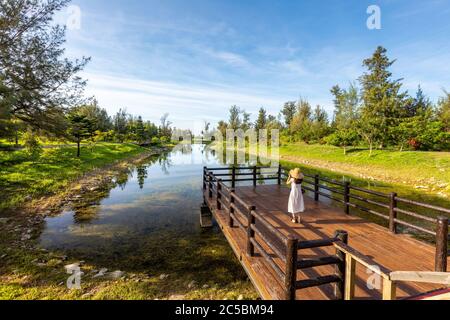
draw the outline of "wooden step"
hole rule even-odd
[[[342,281],[340,277],[336,275],[330,275],[328,276],[324,276],[313,279],[310,279],[297,281],[296,285],[297,289],[303,289],[307,288],[314,287],[326,284],[339,282]]]
[[[299,269],[304,269],[316,267],[321,266],[337,264],[342,262],[342,260],[336,256],[324,256],[326,257],[321,257],[314,259],[303,259],[299,261],[298,260],[297,267]]]

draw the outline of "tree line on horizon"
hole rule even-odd
[[[409,95],[407,91],[402,91],[402,79],[395,80],[389,70],[395,61],[388,58],[386,49],[379,46],[371,57],[363,61],[363,66],[367,69],[357,82],[353,83],[347,88],[341,88],[338,84],[330,90],[333,96],[334,113],[331,121],[324,108],[318,105],[314,109],[306,99],[295,101],[286,102],[277,116],[268,114],[265,108],[260,108],[255,123],[250,121],[250,114],[236,106],[230,108],[228,121],[219,121],[217,128],[225,137],[227,129],[241,129],[245,131],[249,129],[280,129],[282,141],[327,144],[342,147],[345,153],[349,147],[365,147],[369,149],[371,154],[373,149],[397,148],[399,150],[450,151],[450,93],[444,90],[444,96],[440,98],[437,104],[433,104],[425,94],[420,86],[414,96]]]

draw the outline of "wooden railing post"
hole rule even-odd
[[[257,168],[255,165],[253,168],[253,186],[256,187],[257,185]]]
[[[252,226],[254,226],[256,222],[255,216],[251,212],[256,210],[256,206],[249,206],[247,210],[248,211],[248,215],[247,234],[247,254],[249,257],[253,257],[255,252],[255,249],[253,244],[251,240],[255,238],[255,232]]]
[[[356,277],[356,260],[350,255],[352,254],[346,254],[346,262],[345,283],[345,292],[344,299],[347,300],[353,300],[354,298],[355,293]]]
[[[281,181],[282,181],[281,177],[282,173],[282,168],[281,164],[279,164],[278,169],[278,174],[277,172],[278,176],[278,180],[277,181],[278,185],[281,185]]]
[[[234,222],[232,216],[235,212],[233,206],[235,203],[235,189],[231,189],[230,192],[230,200],[229,213],[229,217],[228,224],[230,228],[233,228],[234,226]]]
[[[391,279],[384,278],[383,280],[382,299],[385,300],[396,300],[396,284],[395,282],[390,280]]]
[[[236,167],[233,167],[232,170],[232,183],[231,187],[234,188],[235,188],[236,184]]]
[[[448,240],[448,236],[449,226],[448,228],[449,219],[444,216],[440,216],[437,218],[436,239],[436,244],[435,267],[435,272],[447,272],[447,260]]]
[[[320,177],[317,173],[314,178],[314,186],[315,194],[315,198],[314,198],[316,202],[319,201],[319,194],[320,186],[319,188],[320,181]]]
[[[392,233],[396,234],[397,232],[397,224],[395,220],[397,219],[397,213],[395,209],[397,208],[397,202],[396,197],[397,199],[397,193],[393,192],[390,195],[389,217],[389,228]]]
[[[286,262],[285,285],[285,300],[295,300],[296,298],[297,269],[298,257],[298,239],[297,239],[291,235],[288,237],[286,249]]]
[[[341,281],[335,284],[334,289],[335,296],[337,300],[343,300],[345,297],[345,291],[346,269],[346,254],[340,250],[336,248],[336,256],[342,261],[336,264],[335,271],[337,276],[341,278]],[[348,245],[348,232],[341,230],[335,232],[334,237],[343,243]]]
[[[217,190],[216,201],[217,209],[220,210],[222,209],[221,200],[222,196],[221,195],[222,185],[222,181],[223,180],[219,179],[217,181]]]
[[[344,187],[344,194],[345,208],[345,212],[348,216],[350,213],[350,205],[349,207],[350,199],[350,182],[346,181]]]
[[[213,181],[212,173],[209,173],[208,176],[208,184],[209,198],[212,199],[213,197],[213,190],[212,192],[213,187],[212,186],[213,182],[212,179]]]
[[[206,165],[203,169],[203,181],[202,179],[203,185],[203,189],[205,192],[207,187],[206,182],[207,169]]]

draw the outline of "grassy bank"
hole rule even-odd
[[[368,150],[358,149],[349,150],[345,156],[341,148],[322,145],[308,145],[300,143],[280,146],[280,155],[282,160],[306,165],[354,176],[368,180],[399,184],[416,189],[446,197],[450,197],[450,152],[428,152],[375,150],[371,157]]]
[[[93,169],[101,167],[146,151],[146,149],[132,144],[122,144],[105,143],[98,144],[91,148],[87,147],[82,148],[80,158],[76,158],[76,147],[68,147],[44,149],[42,155],[38,160],[34,161],[29,158],[24,150],[14,151],[0,151],[0,188],[2,191],[0,195],[0,212],[4,210],[13,208],[33,199],[55,193],[69,184],[74,179]]]

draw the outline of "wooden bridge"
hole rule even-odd
[[[288,171],[280,166],[276,171],[262,167],[228,168],[203,168],[203,188],[206,210],[202,210],[202,215],[212,214],[261,297],[268,300],[379,299],[390,300],[400,298],[409,298],[436,290],[450,285],[450,275],[447,271],[448,255],[448,216],[450,210],[401,198],[394,193],[386,194],[351,186],[350,182],[341,182],[307,174],[303,186],[312,197],[305,197],[306,209],[302,224],[293,224],[286,211],[290,190],[282,185]],[[436,246],[417,240],[406,234],[398,234],[401,226],[435,238]],[[349,213],[355,209],[388,222],[388,228]],[[414,211],[413,206],[436,212],[441,216],[423,215]],[[324,198],[341,204],[341,208],[325,203]],[[275,184],[264,184],[271,179]]]

